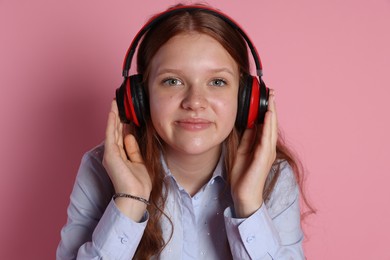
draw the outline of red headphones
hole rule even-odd
[[[123,123],[128,123],[132,122],[136,125],[140,127],[145,125],[145,117],[143,113],[148,110],[148,101],[143,84],[142,75],[138,74],[129,76],[131,62],[139,42],[142,37],[149,29],[162,20],[176,13],[181,12],[201,11],[209,13],[222,19],[226,22],[233,28],[238,31],[245,40],[253,56],[256,67],[257,76],[245,75],[245,85],[241,87],[238,96],[238,110],[235,124],[237,128],[241,130],[247,128],[251,128],[255,124],[263,123],[264,117],[267,110],[269,90],[261,78],[262,74],[262,67],[260,59],[255,48],[249,38],[239,26],[230,18],[226,15],[214,9],[208,7],[195,5],[189,6],[181,6],[170,9],[157,15],[141,28],[133,40],[128,50],[124,61],[122,74],[124,78],[122,85],[116,91],[116,99],[118,106],[119,114],[120,118]]]

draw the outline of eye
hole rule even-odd
[[[219,87],[223,86],[227,84],[225,80],[221,79],[215,79],[211,81],[210,84],[210,85]]]
[[[167,78],[162,81],[163,85],[172,86],[182,85],[183,84],[179,79],[173,78]]]

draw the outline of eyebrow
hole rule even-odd
[[[211,69],[206,72],[215,73],[217,73],[224,72],[229,74],[233,76],[235,76],[234,72],[231,69],[224,67],[221,68]],[[164,69],[159,69],[156,74],[159,75],[167,73],[171,73],[178,74],[182,72],[180,69],[162,68]]]
[[[233,77],[234,75],[234,73],[231,69],[224,67],[220,68],[219,68],[211,70],[212,72],[217,73],[221,72],[225,72],[232,75]]]

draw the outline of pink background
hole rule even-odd
[[[310,198],[318,210],[318,214],[308,219],[305,225],[308,237],[305,246],[308,259],[390,259],[389,243],[390,231],[389,145],[390,45],[390,0],[337,0],[321,1],[301,0],[291,1],[271,0],[224,1],[210,0],[208,2],[234,17],[246,30],[259,50],[264,66],[264,79],[269,87],[275,88],[281,125],[288,139],[303,159],[308,170],[307,190]],[[107,112],[115,89],[122,83],[121,66],[123,57],[134,35],[150,15],[167,7],[177,1],[136,0],[132,1],[56,1],[42,0],[28,1],[0,0],[0,113],[1,123],[0,146],[0,198],[1,202],[0,227],[0,259],[54,259],[60,229],[66,220],[66,210],[75,176],[82,154],[103,140]]]

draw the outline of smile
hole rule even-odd
[[[191,118],[189,119],[184,119],[176,121],[175,124],[180,127],[186,130],[194,131],[203,130],[208,128],[211,126],[212,122],[208,120],[199,118]]]

